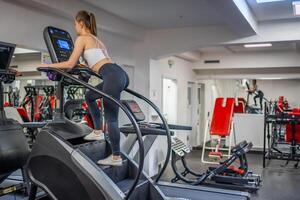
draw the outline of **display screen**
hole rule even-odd
[[[142,111],[141,110],[139,106],[137,106],[139,105],[134,102],[128,102],[130,108],[133,113],[137,113]]]
[[[67,50],[70,50],[70,46],[68,42],[69,41],[58,39],[57,42],[59,48]]]
[[[0,69],[7,69],[9,66],[10,62],[14,49],[15,48],[4,44],[2,44],[0,42]]]

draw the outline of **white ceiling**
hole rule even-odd
[[[285,42],[278,42],[272,43],[272,47],[258,48],[246,48],[245,49],[244,44],[228,45],[220,46],[204,47],[194,51],[185,52],[174,56],[181,58],[190,62],[196,62],[200,60],[205,53],[205,55],[212,54],[222,54],[241,53],[254,52],[258,52],[265,53],[263,52],[284,51],[300,51],[300,42],[298,41],[289,41]]]
[[[253,13],[256,17],[258,21],[282,20],[286,20],[291,19],[300,20],[299,17],[294,16],[293,12],[293,8],[292,4],[293,0],[286,0],[274,2],[261,3],[257,3],[257,1],[255,0],[247,0],[247,2],[251,9]]]
[[[83,0],[89,3],[108,12],[118,16],[127,20],[137,25],[151,29],[167,28],[188,27],[198,26],[213,25],[223,24],[224,20],[218,14],[216,10],[205,0],[135,0]]]
[[[226,48],[233,53],[252,52],[261,52],[280,51],[294,51],[299,50],[299,42],[291,41],[288,42],[278,42],[272,43],[272,47],[253,48],[245,48],[243,44],[237,45],[227,45]]]

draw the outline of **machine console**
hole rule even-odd
[[[0,82],[6,83],[10,83],[14,81],[15,79],[15,73],[9,71],[9,68],[11,61],[15,48],[16,45],[2,42],[0,42]]]
[[[68,60],[74,48],[74,45],[72,39],[70,35],[67,31],[53,27],[48,26],[44,30],[44,38],[49,51],[52,62],[54,63],[66,61]]]

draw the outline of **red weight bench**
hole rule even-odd
[[[243,98],[239,98],[236,100],[238,101],[234,103],[234,113],[245,113],[245,99]]]
[[[211,120],[207,120],[205,132],[204,137],[202,155],[201,159],[203,163],[218,164],[224,156],[229,157],[231,153],[232,139],[232,135],[234,134],[233,123],[234,106],[235,100],[234,98],[226,98],[228,99],[220,98],[215,99],[215,104]],[[222,140],[226,142],[227,137],[229,140],[229,147],[222,147]],[[210,150],[208,157],[216,160],[211,162],[212,159],[207,160],[205,157],[206,150]],[[208,134],[210,137],[211,145],[207,147],[207,142]],[[213,139],[217,140],[217,144],[212,146]],[[223,155],[223,151],[228,151],[228,153]]]
[[[291,124],[287,124],[286,127],[285,142],[290,143],[293,141],[293,134],[292,129],[293,129]],[[296,131],[295,134],[295,138],[296,144],[300,144],[300,124],[296,124],[295,127]],[[300,115],[300,108],[295,108],[291,110],[293,111],[288,113],[290,114],[288,115],[294,115],[299,117]]]

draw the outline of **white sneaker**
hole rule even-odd
[[[101,131],[97,131],[93,130],[92,132],[84,137],[84,140],[92,141],[95,140],[105,140],[104,133]]]
[[[116,166],[122,166],[122,162],[123,162],[122,158],[120,158],[116,160],[114,160],[112,155],[111,155],[106,158],[98,161],[97,163],[100,165]]]

